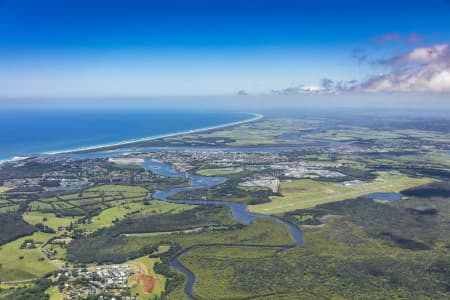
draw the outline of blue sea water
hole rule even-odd
[[[0,160],[10,159],[16,156],[27,156],[36,154],[89,147],[100,145],[111,144],[137,139],[214,126],[240,121],[250,118],[252,115],[239,113],[225,112],[204,112],[173,110],[156,110],[128,111],[110,110],[106,111],[84,110],[73,111],[41,110],[6,110],[0,112]]]

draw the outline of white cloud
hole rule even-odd
[[[428,47],[417,47],[406,53],[386,60],[380,60],[375,63],[389,67],[388,73],[372,76],[368,79],[364,81],[335,81],[326,78],[321,80],[320,85],[315,86],[303,85],[295,86],[280,90],[272,90],[272,93],[283,95],[314,94],[336,94],[348,92],[450,92],[450,46],[447,44],[440,44]],[[361,53],[355,52],[358,58]]]
[[[306,94],[322,93],[325,89],[322,86],[314,85],[298,85],[300,86],[295,86],[279,90],[272,90],[272,93],[280,95],[289,95]]]
[[[409,52],[403,55],[396,57],[391,60],[391,63],[397,65],[402,65],[412,63],[427,63],[432,62],[441,58],[446,55],[449,49],[448,44],[440,44],[435,46],[427,47],[422,47],[416,48]]]
[[[388,73],[372,77],[366,81],[352,87],[353,90],[357,90],[371,92],[385,91],[390,92],[424,92],[428,91],[433,92],[450,92],[450,50],[449,45],[445,44],[435,45],[436,46],[416,48],[411,51],[388,61],[384,61],[383,64],[390,66],[391,70]]]

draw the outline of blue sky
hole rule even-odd
[[[281,94],[391,91],[450,92],[450,67],[445,64],[450,58],[448,44],[450,40],[450,2],[443,0],[411,1],[343,1],[233,0],[185,1],[163,0],[159,1],[27,0],[0,0],[0,98],[43,97],[152,96],[234,95],[241,90],[253,95]],[[332,84],[324,85],[322,78],[331,78]]]

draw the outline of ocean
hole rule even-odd
[[[255,116],[251,114],[225,112],[166,110],[101,110],[70,110],[5,110],[0,112],[0,160],[7,160],[17,157],[94,147],[159,136],[242,121]]]

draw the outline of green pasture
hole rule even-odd
[[[41,245],[56,235],[39,232],[37,232],[32,235],[20,238],[14,241],[1,246],[0,253],[0,261],[1,265],[0,272],[0,281],[12,281],[29,279],[42,277],[48,273],[58,269],[57,267],[46,259],[42,252]],[[32,239],[36,244],[37,248],[31,249],[19,249],[23,242],[28,239]]]
[[[180,211],[191,209],[196,206],[190,205],[176,204],[155,200],[151,200],[148,205],[141,203],[135,203],[121,204],[114,207],[103,210],[99,215],[92,217],[90,223],[79,225],[79,228],[89,232],[93,232],[99,229],[104,228],[111,227],[116,220],[122,220],[130,216],[136,217],[140,216],[156,214],[160,214],[182,212]]]
[[[220,168],[202,169],[196,172],[199,173],[197,174],[204,176],[221,176],[226,175],[239,173],[243,171],[245,169],[238,167],[229,167],[227,168]]]
[[[351,187],[344,187],[335,183],[318,181],[306,179],[281,182],[281,190],[282,196],[271,196],[271,202],[267,203],[249,206],[250,211],[272,214],[281,213],[298,209],[310,208],[320,204],[344,200],[358,197],[367,194],[375,192],[399,192],[402,190],[432,182],[434,179],[426,178],[413,178],[402,175],[392,175],[384,173],[380,173],[379,177],[375,180],[371,182],[362,182]]]
[[[75,223],[78,218],[70,217],[58,217],[53,213],[44,213],[36,211],[30,211],[32,212],[27,212],[23,214],[23,219],[28,223],[34,225],[41,223],[51,228],[57,232],[59,227],[68,227],[72,222]]]

